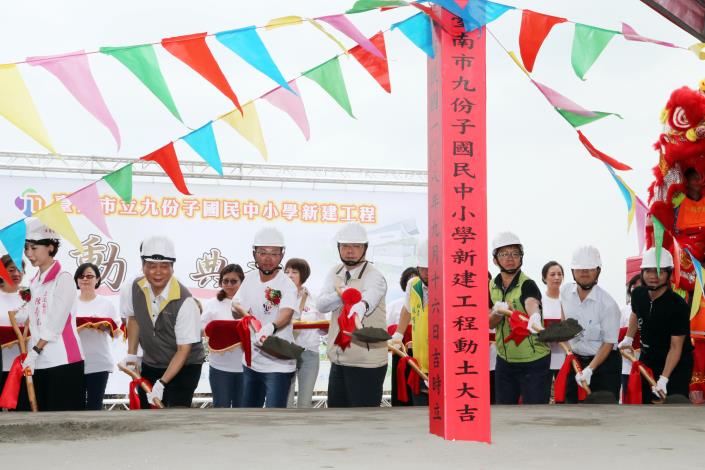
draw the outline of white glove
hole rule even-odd
[[[497,302],[493,305],[492,309],[492,313],[502,315],[497,311],[501,309],[506,310],[510,310],[508,303],[501,301],[502,302]]]
[[[540,312],[536,312],[530,316],[528,321],[527,328],[531,333],[538,333],[544,329],[541,322],[542,320]]]
[[[22,363],[22,369],[24,370],[29,369],[31,374],[33,374],[35,367],[36,361],[39,355],[33,348],[28,353],[25,359]]]
[[[389,341],[389,345],[398,349],[403,342],[403,337],[404,335],[398,332],[398,331],[393,334],[391,339]]]
[[[665,396],[667,395],[667,386],[669,379],[661,375],[658,380],[655,386],[652,387],[652,393],[658,397]]]
[[[147,393],[147,399],[149,403],[155,405],[154,400],[156,397],[160,402],[163,398],[163,395],[165,387],[161,380],[158,380],[153,384],[151,393]]]
[[[270,322],[262,327],[259,332],[256,333],[257,343],[256,343],[259,347],[263,343],[263,339],[261,338],[265,338],[274,334],[274,324]]]
[[[633,342],[633,338],[628,336],[625,336],[623,340],[618,343],[618,349],[632,348]]]
[[[141,357],[132,354],[128,354],[120,363],[124,368],[130,369],[134,371],[139,373],[141,366]]]
[[[581,373],[575,375],[575,378],[578,385],[581,386],[583,381],[589,386],[590,384],[591,378],[593,374],[593,370],[588,366],[583,369]]]
[[[360,301],[353,305],[348,313],[348,318],[350,318],[355,314],[357,314],[359,318],[363,318],[367,311],[367,305],[362,301]]]

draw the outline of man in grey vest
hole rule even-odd
[[[332,312],[328,338],[328,356],[331,362],[328,390],[328,407],[380,407],[383,383],[387,368],[388,354],[386,342],[367,343],[352,339],[350,343],[336,344],[339,329],[338,322],[342,307],[341,293],[347,288],[356,288],[362,295],[362,300],[351,307],[349,316],[357,315],[363,327],[375,327],[386,329],[386,315],[385,300],[387,285],[384,277],[365,257],[368,245],[367,233],[364,227],[357,223],[349,223],[342,227],[336,236],[339,255],[342,263],[335,266],[328,274],[317,302],[317,309],[321,312]]]
[[[127,325],[128,355],[124,360],[125,364],[141,369],[141,375],[153,384],[152,393],[146,395],[140,390],[141,405],[146,409],[156,397],[167,407],[190,407],[194,392],[198,384],[205,355],[200,333],[200,309],[189,291],[174,276],[173,264],[177,260],[173,243],[168,237],[155,236],[142,241],[141,253],[143,277],[139,277],[122,289],[130,289],[130,294],[120,296],[130,302]],[[139,345],[143,349],[142,360],[136,355]]]

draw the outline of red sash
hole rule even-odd
[[[563,363],[556,377],[554,384],[554,397],[556,403],[564,403],[565,401],[567,381],[570,376],[573,361],[578,361],[573,354],[567,354]],[[578,400],[583,401],[587,396],[587,392],[582,387],[578,386]]]
[[[397,395],[399,400],[403,402],[408,402],[409,398],[407,389],[407,385],[411,388],[413,393],[417,396],[420,392],[420,377],[412,368],[412,372],[407,379],[405,375],[406,369],[409,362],[414,362],[417,366],[418,364],[417,360],[410,356],[400,358],[396,371],[397,389]]]
[[[241,340],[241,345],[245,358],[247,366],[251,368],[251,336],[250,323],[254,328],[257,333],[261,328],[261,323],[253,316],[249,315],[242,318],[238,323],[236,327],[237,332]]]
[[[642,380],[639,366],[643,367],[652,378],[653,376],[653,371],[641,362],[641,361],[637,360],[637,361],[632,362],[632,367],[629,374],[627,392],[623,397],[623,404],[643,404],[642,389]]]

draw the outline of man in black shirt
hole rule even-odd
[[[630,348],[635,332],[639,329],[641,341],[641,361],[650,368],[658,379],[656,386],[650,388],[646,381],[642,381],[642,403],[651,403],[650,392],[657,396],[661,392],[668,395],[688,395],[693,363],[689,311],[687,304],[684,299],[670,289],[670,280],[673,269],[673,258],[667,250],[661,249],[659,264],[656,259],[656,248],[651,248],[645,252],[641,266],[642,286],[635,289],[632,294],[632,311],[626,336],[619,344],[619,348]]]

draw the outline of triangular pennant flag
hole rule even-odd
[[[111,173],[104,176],[103,179],[125,203],[130,203],[132,199],[132,164],[129,164]]]
[[[688,47],[688,51],[689,50],[696,54],[697,57],[701,60],[705,60],[705,43],[700,42]]]
[[[264,160],[268,160],[268,156],[263,136],[257,111],[254,102],[249,102],[243,106],[244,114],[238,114],[234,112],[229,113],[221,118],[240,134],[244,138],[257,148]]]
[[[271,20],[265,25],[265,29],[269,30],[281,27],[290,26],[299,24],[303,23],[303,18],[299,16],[287,16],[275,18]]]
[[[455,0],[434,0],[431,2],[443,8],[452,14],[461,18],[465,21],[469,19],[469,17],[466,10],[461,7]]]
[[[216,39],[252,66],[270,78],[281,86],[288,89],[288,84],[277,67],[254,26],[245,28],[218,33],[215,35]]]
[[[575,113],[562,109],[556,108],[557,112],[562,115],[563,118],[575,128],[585,125],[603,118],[612,115],[616,116],[621,119],[623,118],[620,115],[615,113],[605,112],[593,111],[594,116],[586,116]]]
[[[639,254],[643,253],[645,245],[645,232],[646,220],[648,213],[648,207],[636,196],[636,205],[635,214],[637,229],[637,237],[639,248]]]
[[[654,244],[656,253],[656,260],[657,272],[660,276],[660,260],[662,252],[664,234],[665,228],[661,222],[657,218],[652,215],[653,233]]]
[[[585,80],[585,75],[606,47],[610,40],[619,32],[602,29],[587,25],[575,23],[575,32],[572,45],[571,63],[574,70],[577,75],[581,80]]]
[[[207,33],[198,33],[189,35],[167,38],[162,39],[161,44],[166,50],[191,68],[208,81],[232,101],[236,108],[242,112],[239,101],[210,50],[206,42]]]
[[[324,34],[332,41],[346,54],[348,53],[347,49],[343,43],[339,40],[332,34],[325,29],[320,23],[313,19],[308,19],[306,20],[318,30]]]
[[[161,72],[155,51],[151,44],[146,44],[127,47],[101,47],[99,52],[113,57],[120,62],[132,72],[169,111],[174,117],[183,122],[167,84]]]
[[[399,0],[357,0],[351,8],[344,13],[350,14],[359,13],[379,8],[387,8],[397,6],[403,6],[408,5],[408,2]]]
[[[431,21],[427,15],[423,13],[417,13],[417,14],[392,25],[392,30],[397,28],[415,45],[427,54],[431,58],[435,58],[435,53],[433,47]]]
[[[484,0],[469,0],[465,8],[467,12],[468,20],[464,18],[466,31],[470,32],[483,27],[497,19],[507,11],[515,8],[514,7]]]
[[[355,58],[370,74],[380,85],[386,91],[391,94],[391,88],[388,64],[386,56],[386,50],[384,36],[381,31],[368,40],[383,54],[379,57],[360,45],[356,46],[349,51]]]
[[[302,74],[304,76],[319,84],[347,113],[354,118],[348,96],[341,68],[337,57],[336,57]]]
[[[532,80],[534,84],[541,92],[553,107],[568,111],[580,115],[588,117],[594,117],[595,113],[579,105],[551,88],[536,81]]]
[[[701,295],[697,296],[696,298],[700,303],[700,297],[705,295],[705,284],[703,281],[703,269],[701,264],[688,248],[684,248],[686,252],[690,258],[693,264],[697,282],[700,286],[700,289],[695,289],[700,291]]]
[[[47,132],[37,111],[32,98],[26,86],[16,65],[12,64],[1,64],[0,69],[0,115],[6,119],[52,153],[57,153],[52,145]]]
[[[657,44],[663,46],[674,48],[681,48],[681,47],[669,42],[666,42],[645,37],[638,34],[633,27],[625,23],[622,23],[622,34],[626,40],[632,41],[643,42],[647,42]]]
[[[211,122],[181,138],[214,169],[222,176],[223,172],[221,160],[218,149]]]
[[[347,36],[354,41],[360,46],[372,54],[379,58],[384,58],[385,54],[382,52],[364,35],[360,31],[344,14],[327,16],[316,18],[319,20],[327,23],[335,28],[339,31]]]
[[[109,110],[104,100],[91,71],[88,59],[83,50],[63,55],[42,57],[28,57],[27,61],[29,65],[42,67],[59,79],[66,88],[82,106],[110,131],[119,149],[121,145],[121,137],[118,127]]]
[[[310,128],[301,94],[295,81],[288,83],[295,93],[293,94],[279,87],[263,96],[262,98],[266,100],[271,104],[288,114],[291,117],[302,132],[307,141],[310,137]]]
[[[622,163],[598,150],[592,144],[584,135],[580,130],[577,131],[579,138],[580,142],[583,144],[590,154],[590,155],[599,160],[607,164],[613,168],[618,170],[625,171],[633,169],[627,165]]]
[[[420,3],[415,2],[410,5],[420,10],[430,17],[434,23],[440,26],[443,30],[452,35],[455,27],[452,23],[452,17],[447,17],[445,18],[436,14],[433,9]]]
[[[61,201],[57,201],[47,206],[43,209],[34,213],[33,215],[48,227],[54,230],[73,245],[81,251],[83,251],[82,245],[64,210],[63,210]]]
[[[627,230],[628,232],[632,224],[635,212],[636,204],[636,196],[635,194],[624,181],[624,180],[617,175],[612,167],[605,163],[607,169],[618,186],[627,205],[628,213],[628,219]]]
[[[0,263],[0,278],[4,280],[8,285],[14,285],[14,282],[13,282],[11,277],[5,266],[1,261]]]
[[[522,14],[522,19],[519,40],[520,52],[524,66],[530,72],[532,73],[536,57],[545,39],[555,25],[566,21],[567,19],[534,12],[530,10],[524,10]]]
[[[23,254],[26,237],[26,227],[25,220],[22,219],[0,230],[0,240],[19,271],[22,271]]]
[[[107,236],[111,238],[105,219],[100,201],[100,197],[97,189],[96,182],[89,185],[65,197],[87,218],[102,232]]]
[[[182,172],[176,154],[174,146],[172,142],[157,150],[139,159],[145,161],[151,161],[157,163],[169,177],[177,190],[183,194],[187,195],[191,194],[186,186]]]

